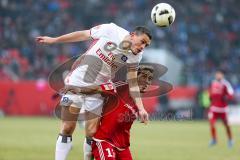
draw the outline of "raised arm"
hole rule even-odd
[[[72,42],[85,41],[91,39],[90,30],[85,30],[81,31],[78,31],[66,34],[58,37],[54,37],[42,36],[36,37],[36,41],[39,43],[49,44],[58,43],[65,43]]]

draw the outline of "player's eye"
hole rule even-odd
[[[147,75],[146,74],[142,74],[142,78],[146,79],[147,77]]]
[[[146,45],[144,46],[147,47],[150,45],[144,40],[141,40],[141,43]]]

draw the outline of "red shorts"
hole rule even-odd
[[[210,111],[209,110],[208,115],[209,120],[215,120],[220,119],[226,122],[227,122],[227,113],[226,112],[222,113],[214,112]]]
[[[103,141],[102,142],[98,142],[94,141],[92,144],[92,152],[95,159],[96,160],[132,160],[131,152],[130,152],[129,148],[126,149],[122,151],[119,151],[119,150],[108,143]]]

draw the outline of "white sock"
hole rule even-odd
[[[71,149],[72,145],[72,136],[59,135],[56,143],[55,158],[55,160],[66,160],[68,154]]]
[[[91,140],[90,138],[85,138],[83,148],[84,156],[84,160],[91,160],[92,156],[92,153]]]

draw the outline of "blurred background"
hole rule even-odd
[[[207,99],[203,99],[204,92],[213,78],[214,72],[218,69],[223,69],[226,73],[226,78],[230,81],[234,88],[236,98],[235,105],[239,103],[240,97],[240,71],[239,67],[240,59],[240,41],[239,37],[240,31],[240,12],[238,8],[240,2],[236,0],[201,0],[163,1],[171,4],[176,9],[176,19],[173,25],[169,28],[159,28],[153,25],[151,21],[150,15],[152,7],[162,1],[150,0],[107,0],[103,1],[97,0],[81,0],[77,1],[71,0],[41,0],[37,1],[29,0],[20,1],[16,0],[0,0],[0,7],[0,96],[2,97],[0,101],[0,107],[2,115],[52,115],[54,100],[51,98],[54,93],[48,86],[48,76],[53,69],[73,56],[80,55],[86,50],[91,42],[85,42],[65,44],[47,45],[37,45],[34,40],[35,37],[40,35],[57,36],[78,30],[88,29],[99,24],[113,22],[130,31],[137,25],[145,25],[153,32],[153,40],[150,49],[145,52],[142,62],[147,62],[160,63],[168,67],[169,70],[163,79],[173,84],[174,89],[170,94],[150,100],[145,103],[150,112],[154,112],[172,109],[177,110],[183,108],[187,108],[189,112],[188,115],[192,118],[204,118],[204,111],[208,106]]]
[[[145,25],[150,29],[153,35],[152,46],[145,52],[142,62],[160,63],[168,67],[168,72],[161,79],[171,83],[174,87],[171,92],[163,96],[144,99],[144,103],[151,116],[151,120],[165,120],[169,122],[153,122],[146,131],[142,129],[138,123],[134,129],[133,153],[136,159],[158,160],[159,156],[152,155],[161,155],[163,159],[169,160],[174,159],[185,160],[194,158],[199,159],[235,160],[239,158],[239,148],[233,151],[226,151],[225,143],[220,143],[220,147],[215,150],[207,150],[208,135],[207,114],[209,103],[207,90],[216,70],[221,69],[225,71],[227,80],[231,83],[235,91],[235,98],[230,104],[229,117],[231,124],[240,124],[240,17],[240,0],[167,0],[163,1],[157,0],[24,0],[0,0],[0,117],[5,117],[0,119],[0,137],[9,137],[0,139],[0,159],[36,159],[51,159],[54,152],[55,140],[59,130],[58,126],[59,120],[53,120],[55,107],[58,100],[53,89],[49,88],[48,79],[51,71],[71,57],[83,54],[90,45],[90,41],[77,43],[46,45],[37,45],[34,38],[40,35],[57,36],[78,30],[88,29],[99,24],[113,22],[130,31],[137,25]],[[161,2],[168,2],[175,8],[176,14],[175,22],[168,28],[158,28],[151,21],[150,14],[153,6]],[[239,127],[234,127],[234,134],[239,136]],[[176,123],[176,120],[186,120],[186,123]],[[75,160],[78,154],[79,147],[75,151]],[[225,135],[224,131],[220,129],[220,136]],[[190,120],[204,120],[199,122]],[[26,143],[26,136],[30,142]],[[173,153],[168,155],[169,149]],[[144,152],[142,156],[137,155]]]

